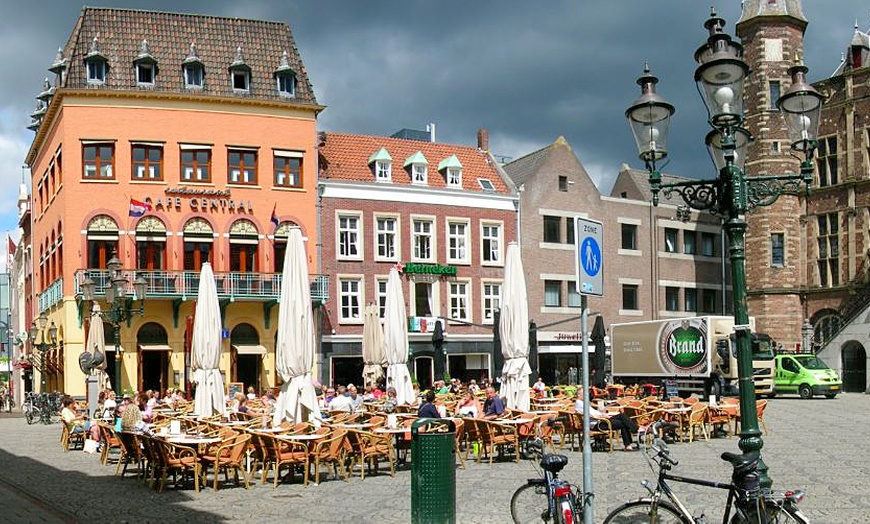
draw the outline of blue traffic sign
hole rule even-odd
[[[603,227],[602,223],[578,217],[575,223],[575,230],[578,241],[576,253],[576,289],[579,294],[603,296],[603,269],[604,263],[602,251],[603,233]]]

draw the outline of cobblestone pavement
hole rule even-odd
[[[60,426],[27,425],[23,418],[0,418],[0,518],[5,522],[167,522],[310,522],[401,523],[410,521],[410,471],[400,469],[394,478],[384,473],[361,480],[356,476],[348,482],[329,480],[303,488],[299,481],[274,488],[257,484],[248,490],[230,484],[218,491],[167,488],[161,495],[131,477],[122,480],[114,476],[114,466],[100,466],[98,456],[75,451],[64,453],[59,446]],[[864,523],[870,521],[870,449],[865,443],[870,430],[870,396],[846,393],[836,400],[777,398],[770,402],[765,418],[769,430],[763,452],[775,489],[802,488],[809,494],[800,507],[816,523]],[[537,474],[529,461],[475,464],[456,471],[456,501],[458,523],[508,523],[510,494],[527,478]],[[595,522],[601,522],[608,512],[622,502],[643,494],[639,479],[653,478],[640,453],[594,452]],[[680,461],[676,473],[724,481],[731,474],[727,465],[718,458],[722,451],[737,451],[737,439],[721,438],[672,446],[672,455]],[[722,491],[675,484],[677,494],[698,514],[705,512],[709,522],[718,522],[726,497]],[[570,463],[561,476],[579,484],[582,479],[582,454],[566,451]]]

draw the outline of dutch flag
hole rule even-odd
[[[152,208],[151,204],[131,199],[130,198],[129,217],[139,217],[143,216],[146,212],[151,210]]]
[[[270,220],[273,224],[276,230],[279,227],[280,223],[279,219],[276,213],[276,208],[277,204],[275,204],[272,211],[271,215]]]

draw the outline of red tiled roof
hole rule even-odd
[[[135,90],[196,93],[220,96],[246,96],[250,98],[283,101],[290,103],[317,104],[288,23],[179,13],[125,9],[84,7],[63,51],[69,65],[64,87],[76,89],[90,88],[114,90]],[[94,37],[98,37],[102,55],[108,59],[109,71],[105,85],[88,87],[84,57],[88,54]],[[151,55],[157,60],[158,72],[154,87],[138,88],[133,63],[139,53],[143,39],[147,40]],[[204,89],[197,91],[185,90],[182,74],[182,62],[187,56],[192,42],[196,44],[197,55],[205,68]],[[240,45],[245,62],[251,69],[250,95],[234,95],[228,68],[233,61]],[[288,53],[288,61],[297,78],[296,98],[280,97],[273,74],[280,64],[284,50]]]
[[[510,190],[489,155],[476,147],[379,136],[327,133],[325,137],[325,143],[319,150],[324,161],[321,167],[321,174],[324,178],[333,180],[375,183],[373,170],[368,161],[371,155],[384,147],[392,158],[392,185],[412,185],[409,171],[403,167],[406,159],[418,151],[422,152],[428,162],[427,188],[448,188],[443,173],[437,170],[439,163],[454,154],[462,165],[462,184],[465,191],[483,192],[477,178],[488,179],[493,185],[495,193],[508,194]]]

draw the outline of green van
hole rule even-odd
[[[842,391],[842,382],[838,374],[827,366],[822,360],[813,354],[781,354],[775,356],[775,364],[774,387],[775,393],[798,393],[802,399],[809,399],[816,395],[824,395],[828,398],[833,398]]]

